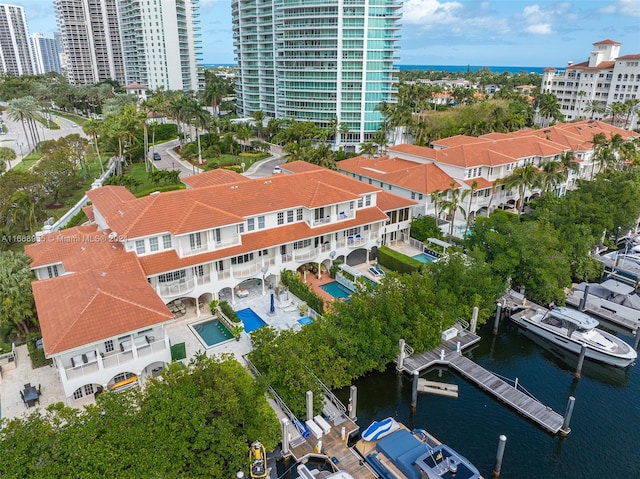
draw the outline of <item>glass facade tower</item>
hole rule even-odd
[[[382,115],[374,109],[381,101],[394,102],[396,91],[393,86],[395,72],[394,63],[398,46],[402,2],[397,0],[232,0],[232,8],[235,54],[238,65],[237,88],[237,104],[239,116],[248,116],[259,109],[271,117],[310,120],[322,127],[328,127],[332,120],[348,126],[349,132],[345,137],[337,136],[340,144],[356,144],[370,140],[382,121]]]

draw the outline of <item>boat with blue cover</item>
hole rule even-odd
[[[355,449],[382,479],[482,479],[478,469],[467,459],[445,444],[441,443],[422,429],[410,431],[403,425],[399,425],[399,429],[379,439],[372,441],[367,441],[363,438],[355,444]]]

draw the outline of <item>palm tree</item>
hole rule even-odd
[[[607,139],[604,133],[600,132],[593,135],[591,143],[593,147],[593,156],[592,163],[595,163],[601,149],[607,145]],[[595,166],[592,165],[591,173],[590,178],[592,179],[595,173]]]
[[[211,119],[210,113],[202,108],[197,103],[197,109],[195,103],[192,109],[190,121],[195,127],[198,147],[198,165],[202,164],[202,151],[200,134],[200,130],[205,130],[210,123]]]
[[[255,124],[256,134],[259,139],[262,140],[263,136],[264,126],[264,119],[266,116],[263,110],[256,110],[252,115],[253,119],[255,120]]]
[[[444,201],[444,192],[440,191],[441,190],[435,189],[430,195],[432,202],[434,206],[434,211],[435,217],[438,221],[440,218],[442,202]]]
[[[204,89],[201,93],[201,97],[204,102],[211,105],[213,117],[217,117],[219,114],[219,107],[225,92],[225,88],[223,82],[219,77],[213,76],[206,84]]]
[[[87,122],[83,127],[83,132],[93,139],[96,152],[100,164],[101,172],[104,173],[104,170],[102,162],[99,148],[98,143],[98,134],[101,128],[101,121],[91,118]]]
[[[374,134],[372,139],[372,143],[377,146],[377,150],[383,155],[386,155],[387,141],[386,133],[381,129]]]
[[[627,130],[632,122],[633,116],[638,114],[640,107],[640,98],[631,98],[624,101],[623,103],[626,113],[624,128]]]
[[[605,105],[602,101],[596,100],[589,100],[586,104],[584,111],[591,114],[590,118],[593,120],[595,114],[603,114],[605,111]]]
[[[527,188],[536,188],[539,184],[539,175],[532,164],[527,164],[527,165],[515,168],[512,174],[503,179],[503,183],[507,189],[511,189],[516,188],[518,191],[518,216],[520,216],[524,208],[524,199]]]
[[[613,169],[615,164],[617,163],[617,159],[610,145],[608,145],[598,150],[598,153],[594,157],[595,164],[598,166],[598,173],[605,173]]]
[[[466,219],[465,236],[467,233],[471,216],[471,209],[473,197],[478,188],[478,183],[475,179],[471,184],[469,189],[463,191],[462,196],[463,201],[467,196],[469,197],[468,206],[466,212]]]
[[[538,111],[540,116],[543,120],[542,122],[544,127],[549,126],[552,120],[562,120],[563,116],[560,109],[560,105],[556,96],[552,92],[548,92],[540,94],[538,102]]]
[[[568,175],[568,171],[565,169],[560,161],[555,161],[551,160],[542,164],[542,170],[540,173],[540,185],[545,193],[555,189],[559,185],[567,181]]]
[[[453,236],[455,220],[457,213],[460,212],[466,220],[467,215],[464,209],[460,204],[462,198],[460,190],[456,185],[454,181],[452,181],[449,189],[445,190],[445,195],[447,195],[447,199],[442,202],[443,209],[447,212],[447,216],[450,217],[449,232],[449,240],[451,240]]]
[[[375,154],[376,153],[378,148],[377,147],[373,142],[365,142],[360,145],[360,153],[367,156],[368,158],[372,158]]]
[[[240,124],[237,129],[235,135],[238,140],[241,140],[241,147],[243,153],[246,147],[246,143],[251,136],[251,132],[250,127],[246,124]]]
[[[340,136],[339,139],[340,142],[343,142],[345,137],[349,134],[349,127],[347,123],[341,122],[338,126],[338,132]]]
[[[35,138],[33,134],[33,120],[37,117],[38,109],[37,103],[34,97],[30,96],[24,96],[26,97],[17,98],[9,101],[7,108],[7,117],[13,120],[21,122],[27,143],[28,151],[31,151],[34,146],[35,148]],[[33,144],[29,141],[30,136],[27,132],[25,124],[29,125],[31,135],[31,139],[34,143]]]
[[[300,143],[294,142],[289,142],[284,146],[283,150],[287,156],[287,162],[292,162],[304,159],[303,158],[302,153],[302,147]]]

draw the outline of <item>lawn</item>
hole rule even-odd
[[[219,156],[221,157],[208,159],[208,163],[209,167],[205,166],[204,169],[211,169],[213,165],[217,164],[218,166],[223,167],[236,165],[240,166],[244,162],[244,171],[257,162],[270,157],[270,154],[264,153],[242,153],[238,155],[223,154]]]
[[[41,157],[41,153],[34,151],[28,155],[12,168],[17,171],[26,171],[30,169]]]
[[[56,111],[54,111],[53,114],[78,124],[81,128],[87,125],[89,121],[90,120],[81,116],[66,112]]]

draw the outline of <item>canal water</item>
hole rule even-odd
[[[520,384],[545,405],[564,416],[569,395],[576,398],[569,437],[563,438],[551,435],[470,383],[446,369],[436,369],[421,374],[422,378],[459,385],[459,398],[453,398],[420,393],[415,411],[411,410],[411,378],[406,375],[397,375],[392,365],[383,373],[371,374],[354,383],[358,389],[357,412],[359,426],[364,429],[373,421],[392,416],[411,428],[423,428],[473,462],[485,478],[491,478],[499,436],[505,434],[507,440],[501,475],[503,479],[578,478],[640,478],[640,363],[623,370],[585,361],[582,378],[575,382],[573,378],[577,357],[551,348],[547,343],[503,319],[498,336],[492,336],[491,326],[483,326],[479,331],[482,341],[465,355],[490,371],[511,379],[518,378]],[[348,403],[349,387],[335,392],[344,404]],[[632,336],[618,331],[617,335],[632,343]]]

